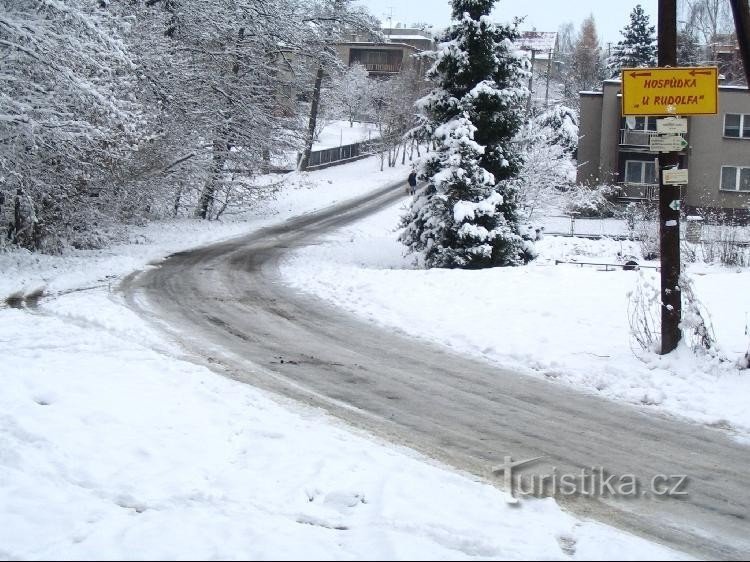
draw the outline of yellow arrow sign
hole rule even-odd
[[[713,115],[718,113],[718,67],[681,67],[679,68],[652,68],[622,69],[622,114],[639,116],[690,115]]]

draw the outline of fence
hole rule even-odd
[[[319,169],[345,162],[354,160],[368,156],[374,153],[374,148],[377,142],[376,140],[372,140],[326,149],[311,152],[307,170]],[[302,158],[300,154],[298,158]]]
[[[621,219],[607,218],[599,218],[577,217],[573,215],[546,216],[541,222],[546,234],[595,238],[606,237],[621,239],[627,238],[632,235],[629,230],[626,221]]]

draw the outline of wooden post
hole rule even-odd
[[[532,51],[531,62],[531,69],[529,81],[529,95],[527,101],[526,115],[526,119],[528,119],[530,111],[532,98],[533,86],[533,76],[535,57],[535,51],[532,47],[531,53]]]
[[[667,354],[676,349],[681,337],[679,325],[681,318],[681,296],[679,288],[679,279],[681,271],[680,258],[680,214],[679,210],[680,186],[664,184],[664,170],[676,167],[679,163],[679,153],[669,152],[659,157],[659,204],[661,275],[661,353]],[[677,51],[677,21],[676,0],[659,0],[658,7],[658,67],[676,67]]]
[[[747,85],[750,87],[750,2],[747,0],[730,0],[732,8],[737,36],[740,52],[744,67]]]
[[[549,106],[549,88],[551,72],[551,63],[553,55],[554,50],[550,50],[548,53],[548,60],[546,81],[545,94],[545,111]]]

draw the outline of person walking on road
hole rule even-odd
[[[407,184],[408,182],[407,191],[410,195],[414,195],[415,193],[417,182],[417,175],[415,170],[412,170],[408,177]]]

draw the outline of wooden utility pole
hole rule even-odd
[[[548,52],[548,59],[546,80],[545,95],[545,111],[549,105],[549,89],[551,73],[551,66],[553,55],[554,49]]]
[[[532,46],[531,53],[531,69],[529,79],[529,85],[528,87],[529,91],[529,95],[527,101],[526,116],[527,121],[530,113],[533,91],[533,77],[535,57],[535,51]]]
[[[747,0],[730,0],[732,8],[739,47],[744,67],[747,85],[750,87],[750,2]]]
[[[319,62],[312,95],[311,108],[309,118],[308,129],[306,137],[306,142],[302,158],[298,165],[299,171],[307,171],[310,161],[317,123],[318,114],[324,73],[323,63]]]
[[[681,296],[679,288],[680,267],[680,185],[665,185],[664,170],[677,168],[679,163],[679,152],[669,152],[659,156],[659,207],[661,270],[661,354],[668,354],[676,348],[681,337],[679,325],[681,318]],[[658,0],[658,67],[675,67],[677,56],[677,17],[676,0]]]

